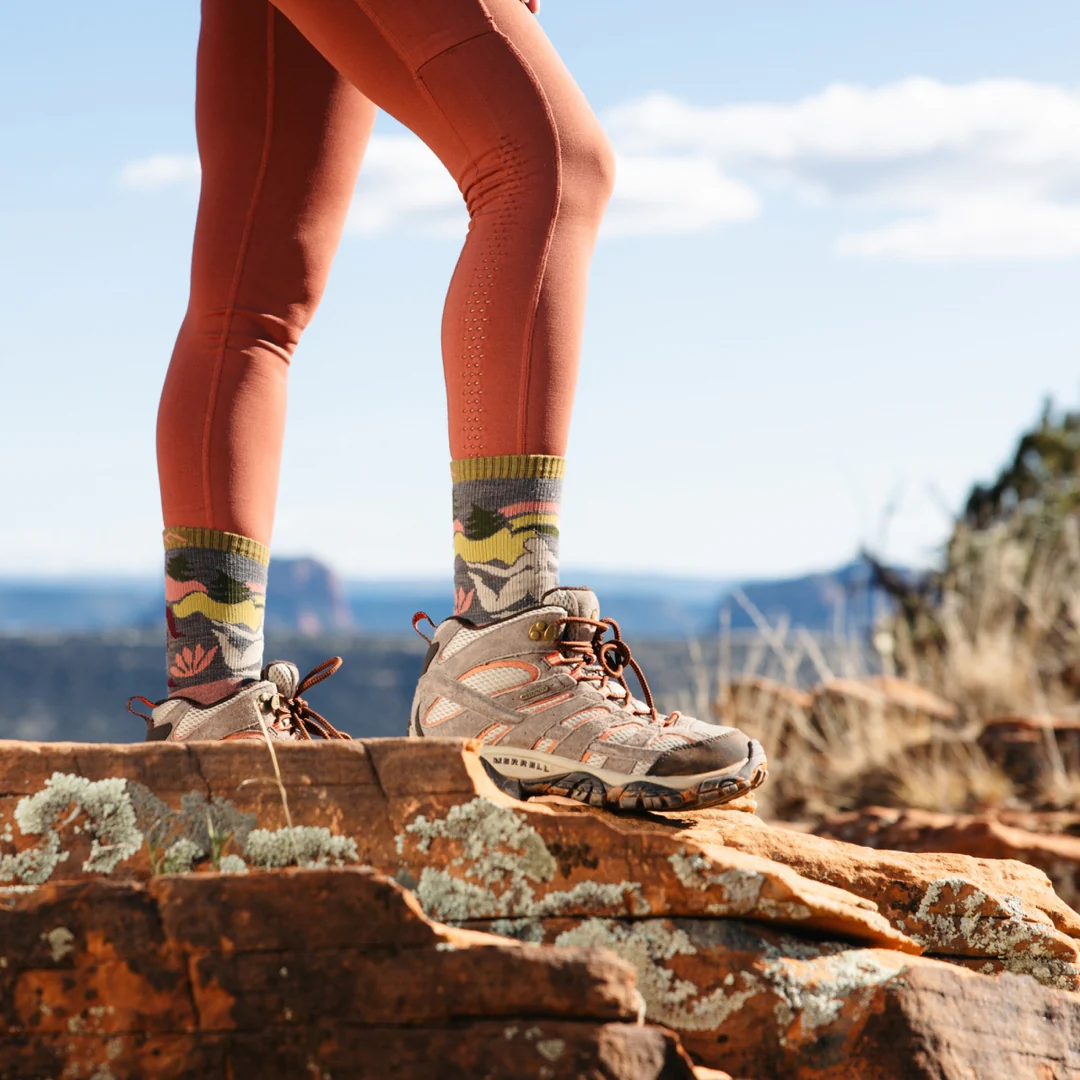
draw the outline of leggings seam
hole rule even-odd
[[[459,144],[466,157],[471,157],[468,146],[458,129],[437,102],[421,76],[420,71],[437,57],[430,58],[418,66],[414,66],[408,55],[408,51],[400,40],[378,16],[364,0],[356,0],[356,4],[379,29],[381,33],[404,63],[412,78],[435,111],[441,116]],[[489,12],[483,7],[485,13],[492,28],[464,40],[471,41],[496,31]],[[465,42],[459,42],[441,51],[436,56],[442,56]]]
[[[502,36],[493,24],[487,29],[448,46],[427,59],[415,69],[414,76],[418,81],[422,81],[421,71],[436,60],[464,45],[492,34]]]
[[[213,422],[229,339],[253,229],[254,218],[259,205],[269,163],[270,149],[273,137],[275,86],[275,45],[274,22],[276,9],[267,4],[266,49],[267,68],[265,104],[266,114],[262,149],[238,249],[236,262],[224,312],[224,320],[211,377],[203,437],[201,469],[202,474],[204,511],[209,527],[214,528],[213,507],[210,479],[210,447]]]

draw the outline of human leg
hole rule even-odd
[[[204,0],[199,50],[196,118],[203,178],[194,246],[190,300],[166,379],[158,420],[158,456],[165,527],[169,691],[210,702],[260,672],[267,566],[284,426],[287,371],[297,340],[317,307],[342,228],[376,108],[318,53],[279,11],[263,0]]]
[[[459,613],[437,627],[414,698],[410,734],[476,738],[482,755],[518,794],[556,793],[611,807],[668,809],[721,803],[762,782],[766,765],[761,747],[741,732],[657,710],[646,687],[643,702],[632,696],[623,673],[637,668],[614,623],[600,619],[599,602],[590,590],[554,588],[559,491],[578,356],[588,259],[610,185],[610,152],[591,112],[520,0],[275,0],[319,49],[369,96],[427,140],[456,179],[470,211],[470,230],[447,300],[442,329],[455,494]]]
[[[612,182],[612,154],[598,122],[535,19],[518,0],[421,0],[405,5],[389,0],[277,0],[278,5],[320,51],[370,98],[413,130],[435,151],[458,184],[470,213],[470,229],[447,295],[442,336],[454,485],[456,611],[480,623],[532,605],[557,581],[558,514],[563,463],[580,352],[589,259]]]

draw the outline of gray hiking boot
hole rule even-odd
[[[296,665],[283,661],[273,661],[262,669],[261,680],[251,682],[215,704],[206,705],[188,698],[177,696],[155,703],[141,697],[128,700],[128,710],[146,720],[148,726],[146,741],[238,740],[243,739],[308,740],[317,737],[332,739],[350,739],[350,735],[339,731],[310,707],[300,694],[335,673],[341,666],[341,658],[335,657],[320,665],[301,680]],[[140,701],[151,707],[150,716],[132,708],[133,701]]]
[[[480,627],[455,616],[444,621],[435,630],[413,701],[409,732],[412,737],[465,737],[479,740],[481,757],[507,791],[520,797],[543,794],[567,796],[592,805],[620,809],[668,810],[707,807],[726,802],[760,785],[767,776],[767,760],[760,744],[739,731],[673,713],[667,716],[657,713],[645,680],[613,620],[600,618],[597,596],[589,589],[559,588],[546,593],[540,606]],[[646,702],[632,697],[624,673],[628,667],[639,677]]]

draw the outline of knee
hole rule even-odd
[[[207,306],[191,305],[185,320],[185,326],[203,348],[222,349],[227,353],[250,356],[273,356],[289,364],[310,315],[306,305],[256,305],[248,306],[241,303],[231,307],[223,305]]]
[[[510,207],[516,213],[546,223],[555,215],[561,223],[597,230],[615,183],[615,155],[595,115],[587,111],[554,121],[548,114],[527,136],[500,144],[489,157],[474,163],[460,187],[471,217],[488,211]]]
[[[614,187],[616,170],[615,154],[609,141],[595,117],[590,116],[588,123],[560,133],[560,176],[559,217],[570,216],[585,224],[598,228]]]

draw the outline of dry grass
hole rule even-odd
[[[984,597],[984,624],[965,622],[958,613],[954,624],[975,631],[952,639],[970,645],[945,654],[956,661],[951,669],[940,666],[934,693],[904,692],[903,684],[876,676],[890,657],[873,666],[864,650],[769,621],[742,596],[757,628],[758,643],[741,649],[744,661],[737,672],[732,668],[733,640],[729,625],[722,629],[715,672],[709,673],[700,644],[696,644],[697,696],[714,686],[712,711],[762,741],[770,755],[770,781],[757,795],[761,815],[775,819],[813,823],[833,813],[875,804],[950,812],[978,813],[1004,809],[1064,809],[1080,805],[1080,761],[1065,760],[1052,736],[1046,742],[1036,784],[1022,789],[1000,764],[981,749],[977,741],[987,716],[976,711],[976,704],[992,703],[995,711],[1027,712],[1029,703],[1046,699],[1032,695],[1032,686],[1041,687],[1040,677],[1018,664],[995,670],[989,657],[1009,652],[1001,645],[1001,606]],[[808,664],[819,682],[812,690],[797,685]],[[940,686],[965,690],[951,697],[940,692]],[[841,669],[847,677],[838,679],[834,669]]]
[[[1080,530],[1075,515],[1061,514],[1043,503],[1017,509],[1008,519],[985,529],[956,526],[936,602],[918,617],[896,617],[882,627],[900,672],[955,702],[972,718],[1010,712],[1080,716]]]
[[[876,802],[938,810],[1073,809],[1080,807],[1080,724],[1068,723],[1080,719],[1080,411],[1059,414],[1048,401],[1038,422],[1020,437],[1013,455],[990,485],[974,485],[948,543],[942,569],[916,582],[869,559],[876,580],[896,602],[871,635],[876,655],[869,664],[855,641],[840,650],[784,623],[772,625],[742,594],[734,595],[755,624],[759,641],[739,673],[732,670],[730,630],[721,632],[717,711],[763,740],[770,752],[773,778],[759,801],[776,816],[815,817]],[[941,699],[944,709],[879,683],[874,693],[873,669],[903,678]],[[808,662],[820,689],[798,696]],[[781,685],[766,689],[760,675]]]

